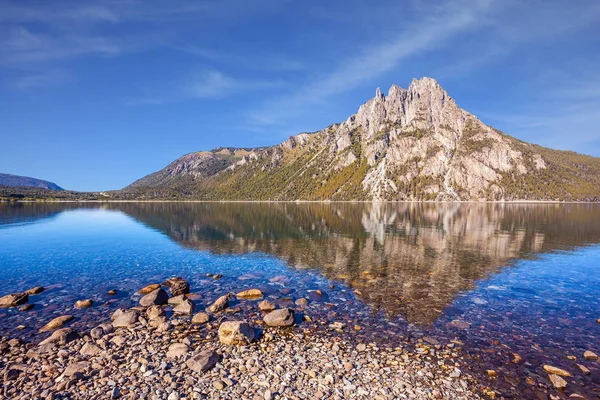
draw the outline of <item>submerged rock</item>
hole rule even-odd
[[[264,312],[269,312],[275,310],[276,308],[275,304],[268,300],[264,300],[258,304],[258,309]]]
[[[237,293],[237,297],[241,299],[258,299],[263,297],[263,294],[261,290],[257,289],[253,288],[255,289],[250,289]]]
[[[268,326],[275,327],[281,327],[290,326],[294,324],[294,311],[288,308],[284,308],[282,309],[274,310],[264,316],[264,321]]]
[[[79,309],[88,308],[92,306],[93,304],[93,300],[89,299],[84,299],[86,300],[79,300],[75,303],[74,307]]]
[[[552,366],[548,365],[544,365],[543,368],[547,373],[552,374],[558,375],[566,377],[571,377],[572,375],[571,373],[562,369]]]
[[[593,361],[598,360],[598,355],[593,352],[588,350],[589,351],[585,351],[583,355],[585,360],[588,360]]]
[[[170,278],[163,283],[163,285],[169,287],[170,292],[172,297],[190,293],[190,286],[188,282],[184,279],[179,277],[173,277],[175,278]]]
[[[23,304],[28,302],[29,295],[25,292],[26,293],[14,293],[4,296],[0,298],[0,308],[4,308],[15,307]]]
[[[218,298],[213,304],[208,307],[208,311],[212,313],[217,313],[222,311],[229,307],[229,301],[230,295],[228,294]]]
[[[40,294],[45,291],[45,288],[42,286],[37,286],[33,288],[26,291],[25,293],[29,295],[36,295]]]
[[[74,319],[74,317],[70,315],[63,315],[65,316],[60,316],[52,320],[39,330],[41,332],[53,330],[60,328],[65,324],[70,321]]]
[[[224,344],[233,345],[246,345],[251,343],[254,339],[254,332],[251,326],[246,321],[225,321],[220,326],[218,332],[219,341]]]
[[[555,374],[549,374],[549,378],[552,384],[556,389],[563,390],[566,388],[568,384],[564,379],[559,376]]]
[[[65,344],[69,342],[78,338],[78,334],[71,328],[62,328],[53,332],[51,336],[44,340],[39,343],[39,346],[42,346],[54,343],[61,344]]]

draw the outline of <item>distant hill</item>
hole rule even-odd
[[[135,182],[121,191],[118,196],[139,199],[150,198],[216,200],[367,200],[509,201],[522,200],[600,201],[600,159],[567,151],[553,150],[518,140],[482,122],[474,115],[458,107],[453,98],[432,78],[414,79],[407,90],[393,84],[386,96],[378,89],[375,96],[360,107],[357,113],[342,122],[313,133],[301,133],[276,146],[252,149],[224,148],[187,154],[162,169]]]
[[[32,187],[45,189],[52,190],[65,190],[55,184],[55,183],[39,179],[29,177],[7,174],[0,173],[0,186],[15,187]]]

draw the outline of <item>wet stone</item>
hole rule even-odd
[[[246,345],[251,343],[254,339],[254,332],[251,326],[246,321],[225,321],[220,326],[218,332],[219,341],[224,344],[233,345]]]
[[[66,324],[66,323],[71,321],[75,318],[74,317],[70,315],[63,315],[65,316],[60,316],[55,318],[49,322],[44,326],[40,328],[40,332],[43,332],[53,330],[60,328]]]
[[[23,304],[27,302],[29,295],[26,293],[14,293],[7,295],[0,298],[0,308],[4,308],[15,307]]]
[[[159,288],[143,296],[140,300],[140,305],[144,307],[148,307],[152,305],[162,305],[167,304],[168,300],[168,294],[161,288]]]
[[[265,315],[263,319],[267,326],[276,327],[285,327],[294,325],[294,311],[288,308],[281,309],[275,310]]]

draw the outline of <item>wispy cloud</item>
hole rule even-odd
[[[342,60],[333,70],[310,83],[284,99],[275,99],[280,105],[283,100],[287,106],[274,108],[270,102],[258,110],[252,110],[249,115],[255,122],[264,124],[281,122],[290,115],[285,115],[283,110],[296,110],[301,107],[321,102],[335,94],[350,90],[396,67],[400,62],[418,54],[422,54],[443,45],[457,35],[480,26],[485,20],[482,16],[490,9],[493,0],[478,0],[474,1],[454,0],[432,9],[411,24],[406,24],[390,39],[357,51],[355,56]]]
[[[266,90],[283,86],[283,81],[275,79],[270,80],[258,78],[237,78],[215,69],[205,69],[191,74],[186,78],[177,83],[171,83],[169,87],[161,89],[154,89],[153,94],[148,94],[125,99],[125,104],[134,106],[145,105],[158,105],[192,99],[213,99],[224,98],[236,94],[252,91]]]

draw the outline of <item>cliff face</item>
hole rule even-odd
[[[424,78],[412,82],[407,90],[393,85],[386,96],[377,88],[376,96],[362,105],[356,113],[343,122],[313,133],[302,133],[272,147],[255,149],[220,148],[212,151],[189,154],[175,161],[164,169],[135,182],[123,191],[143,197],[191,197],[201,199],[260,200],[516,200],[525,199],[548,200],[600,200],[600,159],[569,152],[556,151],[519,141],[481,122],[473,115],[462,109],[434,79]]]

